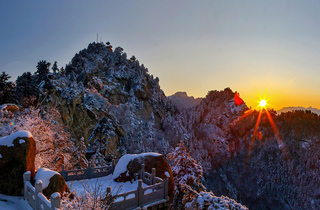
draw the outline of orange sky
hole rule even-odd
[[[4,20],[0,35],[2,42],[0,50],[0,70],[9,73],[13,80],[26,71],[35,72],[38,60],[57,61],[59,68],[70,62],[73,56],[91,42],[95,41],[97,33],[103,42],[110,41],[113,47],[122,46],[129,58],[133,55],[148,68],[150,73],[159,78],[161,87],[168,96],[178,91],[186,91],[190,96],[203,97],[211,90],[222,90],[229,86],[233,91],[238,91],[248,105],[254,107],[260,96],[265,96],[273,108],[278,109],[287,106],[299,106],[320,108],[320,29],[319,25],[320,15],[320,1],[301,1],[297,0],[285,1],[231,1],[212,0],[196,1],[180,0],[172,1],[168,0],[158,1],[143,0],[122,2],[114,1],[81,1],[76,4],[72,1],[43,1],[34,3],[24,2],[17,4],[12,1],[4,1],[0,18]]]

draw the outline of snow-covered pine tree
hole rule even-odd
[[[59,73],[59,70],[57,65],[57,61],[55,61],[52,67],[53,73]]]
[[[77,169],[84,169],[88,167],[87,161],[88,163],[88,161],[85,155],[86,155],[86,146],[84,142],[84,138],[82,137],[79,141],[77,146],[73,154],[75,159],[78,161],[74,166]]]
[[[3,71],[0,75],[0,104],[9,103],[15,103],[14,97],[13,93],[14,93],[15,86],[13,82],[8,81],[11,76],[10,76],[4,72]]]
[[[104,158],[106,157],[100,153],[99,148],[97,148],[95,154],[93,154],[90,161],[91,167],[101,167],[106,166],[108,165]]]
[[[35,73],[37,84],[40,84],[41,81],[46,79],[49,72],[50,72],[49,68],[51,64],[52,63],[45,61],[47,60],[42,60],[38,62],[37,67],[37,71]]]
[[[62,66],[60,69],[60,71],[61,75],[65,75],[65,70]]]
[[[36,97],[37,97],[39,93],[38,89],[37,89],[34,81],[31,72],[24,72],[20,77],[19,75],[16,81],[16,92],[15,94],[18,100],[22,103],[23,100],[25,100],[25,98],[29,98],[33,96]],[[24,103],[23,105],[25,105]]]

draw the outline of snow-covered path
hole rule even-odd
[[[23,196],[9,196],[1,194],[0,195],[0,209],[3,210],[33,210],[31,206],[24,200]]]
[[[112,195],[114,195],[134,190],[136,190],[138,185],[138,180],[134,181],[132,181],[132,183],[128,182],[122,183],[116,182],[112,179],[112,175],[108,175],[108,176],[98,178],[90,179],[75,181],[71,181],[67,182],[67,184],[70,188],[71,193],[72,191],[76,192],[80,194],[84,194],[86,191],[89,192],[100,191],[98,192],[105,193],[106,191],[108,186],[112,187]],[[143,187],[147,187],[149,185],[147,185],[143,183]]]

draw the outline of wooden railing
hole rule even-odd
[[[168,179],[166,178],[163,180],[155,175],[156,174],[156,170],[154,167],[151,174],[144,171],[145,168],[143,164],[142,167],[140,177],[141,179],[139,180],[137,190],[131,191],[117,195],[111,196],[111,187],[107,187],[107,194],[111,197],[113,201],[111,209],[123,210],[132,208],[139,207],[158,201],[169,202],[168,191]],[[143,187],[143,183],[151,186]]]
[[[42,182],[43,181],[39,180],[35,183],[35,187],[32,186],[30,182],[31,177],[31,173],[28,171],[23,174],[24,182],[24,198],[30,205],[34,210],[56,210],[60,209],[60,194],[57,192],[53,193],[50,197],[50,202],[42,193]]]
[[[90,161],[88,164],[88,168],[84,169],[70,170],[66,171],[64,165],[62,165],[62,171],[58,173],[62,174],[61,175],[65,180],[66,181],[70,181],[87,179],[96,178],[104,176],[106,176],[113,173],[114,172],[115,164],[114,160],[112,160],[111,164],[108,166],[93,168],[91,166]]]

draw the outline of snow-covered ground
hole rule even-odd
[[[3,210],[33,210],[31,206],[24,200],[23,196],[9,196],[1,194],[0,195],[0,209]]]
[[[122,183],[123,182],[116,182],[112,179],[112,175],[110,173],[110,175],[103,177],[91,179],[75,181],[70,181],[66,184],[70,187],[70,191],[73,192],[73,191],[78,194],[84,194],[87,192],[92,193],[95,191],[98,193],[105,193],[109,185],[112,189],[111,193],[114,195],[131,191],[136,190],[138,186],[138,180],[135,181]],[[144,183],[143,182],[143,187],[146,187],[149,186]]]

